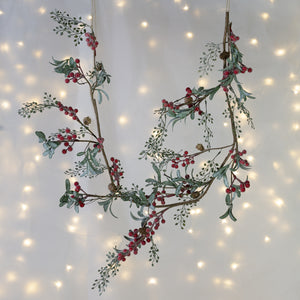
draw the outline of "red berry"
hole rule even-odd
[[[77,78],[81,77],[81,74],[80,73],[76,73],[75,76]]]
[[[228,92],[229,91],[227,87],[223,87],[223,91],[226,92]]]
[[[237,70],[236,68],[233,72],[235,73],[233,74],[238,74],[239,72],[238,68]]]
[[[76,83],[78,81],[76,80],[78,79],[74,78],[72,79],[73,83]]]
[[[244,183],[246,188],[249,188],[250,186],[250,182],[248,180]]]
[[[79,182],[75,181],[77,182],[74,182],[74,185],[77,186],[79,185]]]
[[[186,91],[188,94],[192,94],[192,90],[188,87],[187,86]]]
[[[72,139],[76,139],[77,137],[76,133],[75,135],[74,133],[72,136]]]
[[[70,72],[68,76],[69,77],[74,77],[74,73],[72,72]]]
[[[62,111],[63,111],[63,107],[60,107],[59,110]]]
[[[65,131],[66,133],[70,133],[70,129],[68,128],[66,128]]]
[[[251,72],[253,71],[252,68],[248,68],[248,72],[252,73]]]
[[[230,153],[232,154],[233,153],[233,149],[230,149],[229,152]]]
[[[62,151],[63,154],[66,154],[67,152],[66,148],[65,150],[64,148]]]
[[[81,200],[77,203],[79,203],[80,207],[84,207],[85,205]]]
[[[67,149],[70,153],[73,149],[70,145]]]
[[[69,83],[70,81],[67,77],[65,80],[65,83]]]
[[[72,119],[74,120],[77,120],[77,117],[75,116],[74,115]]]
[[[184,163],[182,163],[182,167],[185,167],[187,165]]]
[[[69,143],[68,142],[64,142],[64,146],[67,146],[65,147],[69,146]]]
[[[165,219],[162,219],[161,222],[162,223],[164,224],[166,222]]]
[[[227,195],[228,194],[232,192],[231,191],[228,187],[226,190]]]
[[[193,160],[192,159],[191,164],[194,164],[196,162]]]
[[[235,187],[231,187],[231,191],[234,192],[236,191],[236,188]]]
[[[242,153],[245,154],[248,152],[245,150],[243,150]]]
[[[75,63],[79,64],[80,62],[81,61],[77,58],[76,60],[75,58]]]

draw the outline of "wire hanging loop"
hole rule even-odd
[[[230,54],[229,53],[230,32],[230,28],[231,26],[229,20],[229,10],[230,0],[227,0],[226,5],[225,20],[225,24],[223,40],[223,51],[220,55],[220,59],[224,60],[223,61],[223,68],[227,67],[226,66],[226,61],[228,57],[229,59]],[[226,51],[226,43],[228,48]]]

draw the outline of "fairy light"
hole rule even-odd
[[[230,227],[229,226],[225,227],[225,232],[228,236],[229,235],[233,232],[233,229]]]
[[[221,222],[223,224],[227,224],[227,220],[226,219],[222,219]]]
[[[236,263],[232,263],[230,266],[232,270],[236,270],[239,266],[240,265]]]
[[[1,103],[1,107],[3,110],[7,110],[10,109],[11,106],[10,102],[5,100],[6,101],[2,101]]]
[[[24,67],[24,65],[20,64],[16,64],[15,67],[17,70],[21,71]]]
[[[28,205],[23,203],[22,202],[21,207],[22,211],[27,211],[28,209]]]
[[[223,248],[225,245],[225,243],[221,240],[217,242],[217,245],[219,248]]]
[[[37,50],[33,52],[33,54],[36,58],[40,59],[38,58],[41,58],[42,54],[42,51],[41,50]]]
[[[267,243],[271,242],[270,241],[270,237],[269,236],[265,236],[264,238],[264,242]]]
[[[256,46],[258,44],[258,40],[255,38],[254,38],[250,40],[250,44]]]
[[[23,41],[19,41],[18,43],[17,41],[17,45],[20,47],[23,47],[24,45]]]
[[[13,90],[13,86],[9,84],[7,84],[3,87],[3,91],[7,93],[11,93]]]
[[[73,217],[72,220],[73,223],[77,224],[79,221],[79,217]]]
[[[188,280],[186,281],[193,282],[196,280],[196,279],[194,275],[190,274],[189,274],[186,279]]]
[[[274,161],[273,163],[273,167],[276,171],[277,170],[280,168],[280,164],[278,162]]]
[[[27,135],[32,133],[33,132],[33,128],[29,126],[24,126],[23,129],[24,134]]]
[[[148,22],[147,21],[143,21],[142,23],[141,21],[141,27],[146,28],[148,27]]]
[[[292,130],[297,131],[300,129],[300,127],[299,123],[293,123],[292,126]]]
[[[38,286],[39,286],[37,281],[31,281],[27,283],[25,287],[25,290],[26,294],[32,295],[30,294],[36,294],[38,291]]]
[[[44,14],[45,14],[46,10],[44,7],[40,7],[38,10],[38,11],[41,15]]]
[[[28,238],[24,240],[23,241],[23,246],[26,247],[31,247],[33,243],[33,240]]]
[[[62,90],[61,89],[60,93],[59,93],[61,98],[65,98],[67,94],[66,91]]]
[[[268,86],[269,86],[273,85],[274,81],[272,78],[265,78],[264,80],[264,84]]]
[[[234,284],[232,280],[230,279],[225,279],[223,282],[225,288],[232,288],[233,284]]]
[[[289,78],[291,79],[295,79],[296,76],[293,72],[289,74]]]
[[[0,51],[3,52],[9,52],[10,51],[10,47],[8,43],[3,43],[5,44],[1,44],[0,47]]]
[[[0,11],[0,15],[3,15],[4,13],[1,9]]]
[[[300,85],[296,85],[293,87],[293,91],[296,96],[299,92],[300,90]]]
[[[293,110],[296,112],[300,111],[300,103],[297,103],[293,104]]]
[[[98,220],[102,220],[104,216],[102,215],[104,214],[98,214],[97,217]]]
[[[8,272],[6,275],[6,280],[9,282],[13,282],[17,280],[17,276],[15,272]]]
[[[66,271],[69,272],[73,269],[72,265],[66,265]]]
[[[250,208],[251,204],[250,206],[250,203],[246,202],[243,204],[243,208],[245,209]]]
[[[144,85],[143,85],[139,87],[138,90],[139,94],[146,94],[148,91],[148,87]]]
[[[118,120],[118,121],[120,125],[124,125],[128,123],[128,118],[125,116],[120,116]]]
[[[189,10],[189,6],[187,5],[186,4],[183,8],[184,11],[188,11]]]
[[[283,199],[279,198],[277,198],[274,202],[276,206],[280,207],[281,208],[284,204],[284,203]]]
[[[193,229],[190,229],[189,228],[188,233],[192,234],[193,233]]]
[[[224,127],[228,127],[229,126],[228,122],[224,122],[223,125]]]
[[[265,20],[269,19],[269,17],[270,17],[268,13],[265,12],[261,14],[262,19]]]
[[[74,233],[76,230],[77,229],[76,226],[70,225],[69,224],[67,228],[69,232]]]
[[[62,282],[60,281],[55,281],[54,284],[58,290],[59,289],[62,287]]]
[[[198,215],[202,213],[202,209],[198,208],[196,209],[192,209],[190,212],[191,215]]]
[[[274,52],[275,55],[278,56],[284,56],[286,54],[286,50],[284,49],[276,49]]]
[[[192,39],[194,35],[192,32],[188,32],[187,31],[186,36],[188,39]]]
[[[26,185],[28,186],[24,186],[23,191],[26,192],[31,192],[33,188],[31,187],[33,186]]]
[[[200,270],[201,269],[204,267],[205,263],[203,261],[199,261],[197,264],[197,266]]]
[[[93,16],[92,18],[92,15],[90,15],[86,18],[89,20],[92,20]]]
[[[25,260],[23,256],[17,256],[16,259],[18,262],[24,262]]]
[[[202,78],[198,80],[198,86],[200,87],[204,87],[208,85],[208,80],[203,78]]]
[[[157,41],[153,39],[150,39],[148,43],[149,47],[151,48],[155,48],[157,45]]]
[[[38,161],[36,162],[40,161],[41,157],[40,155],[36,155],[34,159],[36,160],[34,161]]]
[[[121,0],[119,0],[118,2],[117,0],[116,6],[121,8],[125,6],[126,2]]]
[[[157,281],[158,282],[156,278],[152,277],[153,278],[149,278],[148,281],[148,285],[157,285]]]

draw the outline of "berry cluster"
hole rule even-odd
[[[245,73],[247,70],[250,74],[253,71],[251,67],[249,68],[244,65],[245,64],[239,63],[240,64],[236,67],[230,70],[225,70],[223,73],[223,80],[230,76],[239,74],[240,73]],[[233,33],[231,29],[230,31],[230,38],[233,43],[234,43],[240,39],[240,38]],[[223,88],[224,92],[226,92],[226,94],[229,90],[228,87],[224,85]]]
[[[232,183],[229,188],[226,189],[226,193],[229,194],[233,192],[236,192],[238,186],[239,188],[240,192],[245,192],[246,188],[249,188],[250,187],[250,183],[249,180],[247,180],[244,182],[243,182],[239,179],[236,177],[235,177]],[[237,186],[234,186],[233,184],[235,180],[239,181],[239,185]]]
[[[246,167],[248,167],[250,165],[248,161],[246,160],[248,159],[243,159],[240,157],[247,153],[247,151],[245,150],[240,151],[242,152],[238,152],[234,154],[232,154],[233,152],[232,148],[230,151],[229,149],[229,153],[231,153],[231,159],[235,162],[233,163],[238,163],[245,166]]]
[[[72,146],[73,146],[75,141],[77,137],[77,136],[74,132],[73,134],[69,128],[67,128],[63,131],[61,132],[64,134],[59,133],[58,135],[57,133],[57,138],[62,142],[64,142],[64,146],[67,147],[61,151],[63,152],[61,153],[66,154],[68,150],[70,153],[73,149]]]
[[[100,137],[102,138],[97,138],[98,143],[96,143],[94,144],[94,148],[98,148],[100,153],[103,148],[103,146],[104,138]]]
[[[78,58],[74,60],[77,65],[76,69],[69,73],[66,79],[65,78],[65,83],[69,83],[71,80],[73,83],[77,83],[79,79],[80,80],[83,76],[83,75],[80,70],[80,68],[78,70],[78,67],[80,67],[80,60]],[[78,71],[74,73],[75,70]]]
[[[120,162],[119,160],[114,158],[115,157],[111,157],[110,159],[112,163],[111,170],[111,174],[116,182],[117,182],[117,186],[118,184],[119,186],[120,178],[123,178],[123,170],[120,164]]]
[[[77,199],[78,201],[78,203],[80,207],[84,207],[85,205],[84,201],[82,197],[80,198],[78,198],[78,194],[81,190],[81,186],[80,186],[79,182],[75,181],[77,182],[74,182],[75,189],[74,190],[73,194],[71,196],[72,199]]]
[[[69,106],[65,106],[59,101],[57,101],[56,104],[57,104],[60,111],[63,111],[65,115],[69,115],[74,120],[78,120],[78,118],[76,114],[78,113],[78,109],[73,109],[71,106],[67,107]]]
[[[95,50],[96,49],[98,45],[98,41],[96,41],[96,37],[91,33],[85,33],[87,45],[90,47],[91,47],[92,50]]]
[[[185,167],[189,165],[189,164],[193,164],[195,163],[194,159],[194,155],[188,155],[188,151],[185,151],[183,155],[183,157],[177,157],[174,159],[172,159],[172,163],[171,167],[177,169],[179,166],[180,163],[182,167]]]
[[[153,210],[149,217],[147,224],[143,227],[138,229],[131,230],[129,231],[127,239],[131,241],[129,243],[127,246],[129,247],[124,249],[118,253],[118,260],[121,261],[126,261],[126,256],[130,256],[133,251],[134,255],[138,254],[138,249],[142,246],[146,245],[146,243],[150,243],[152,239],[152,237],[155,233],[155,230],[159,230],[158,229],[160,225],[160,221],[163,225],[165,223],[165,219],[163,219],[163,215],[161,214],[159,215],[154,211]],[[149,220],[154,219],[151,221]]]

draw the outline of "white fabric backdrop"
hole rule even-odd
[[[171,214],[159,233],[160,263],[153,268],[147,264],[148,254],[146,249],[123,265],[117,278],[113,279],[102,299],[246,299],[300,299],[299,273],[300,253],[299,231],[300,223],[298,216],[300,208],[299,173],[300,163],[299,122],[300,104],[298,90],[300,86],[299,63],[300,42],[299,1],[265,0],[239,1],[231,0],[231,18],[235,32],[240,36],[239,47],[245,55],[245,62],[255,70],[242,78],[246,86],[257,98],[249,104],[256,126],[256,131],[245,128],[243,143],[252,157],[253,168],[250,173],[252,187],[235,206],[237,222],[222,223],[218,218],[225,210],[221,183],[216,184],[199,206],[200,210],[190,217],[184,231],[174,226]],[[73,49],[71,39],[57,37],[52,31],[54,24],[48,15],[55,7],[86,19],[90,13],[90,1],[52,0],[0,0],[0,35],[0,112],[1,116],[0,179],[1,191],[0,214],[0,299],[98,299],[97,293],[90,289],[99,267],[105,264],[105,254],[116,244],[120,244],[122,237],[134,223],[130,219],[126,204],[115,205],[118,220],[104,213],[96,204],[84,208],[78,216],[73,210],[58,207],[58,199],[64,191],[64,170],[71,166],[72,155],[67,159],[58,153],[51,161],[40,156],[42,150],[34,134],[35,129],[50,133],[70,123],[64,116],[50,111],[28,121],[17,116],[17,110],[23,102],[42,98],[44,90],[54,94],[87,115],[91,113],[91,107],[86,100],[86,91],[71,84],[67,86],[62,77],[54,73],[48,63],[51,58],[79,57],[84,64],[90,64],[91,52],[84,45]],[[121,158],[125,170],[127,187],[133,182],[140,184],[152,173],[150,166],[137,158],[154,124],[153,109],[159,106],[161,99],[176,99],[182,95],[186,87],[198,85],[198,61],[207,41],[221,42],[223,32],[225,1],[191,0],[183,1],[163,0],[99,0],[97,4],[97,30],[100,43],[99,54],[112,78],[112,84],[107,87],[111,100],[101,107],[102,128],[110,155]],[[201,135],[189,124],[173,134],[169,141],[172,147],[192,149]],[[215,140],[221,145],[228,137],[228,129],[224,128],[222,118],[217,119]],[[85,182],[89,189],[99,191],[108,184],[99,179]],[[201,83],[213,87],[220,75],[215,73]],[[221,96],[214,106],[215,112],[221,112],[223,100]],[[143,21],[148,21],[148,28],[140,26]],[[187,38],[186,32],[193,32],[193,38]]]

